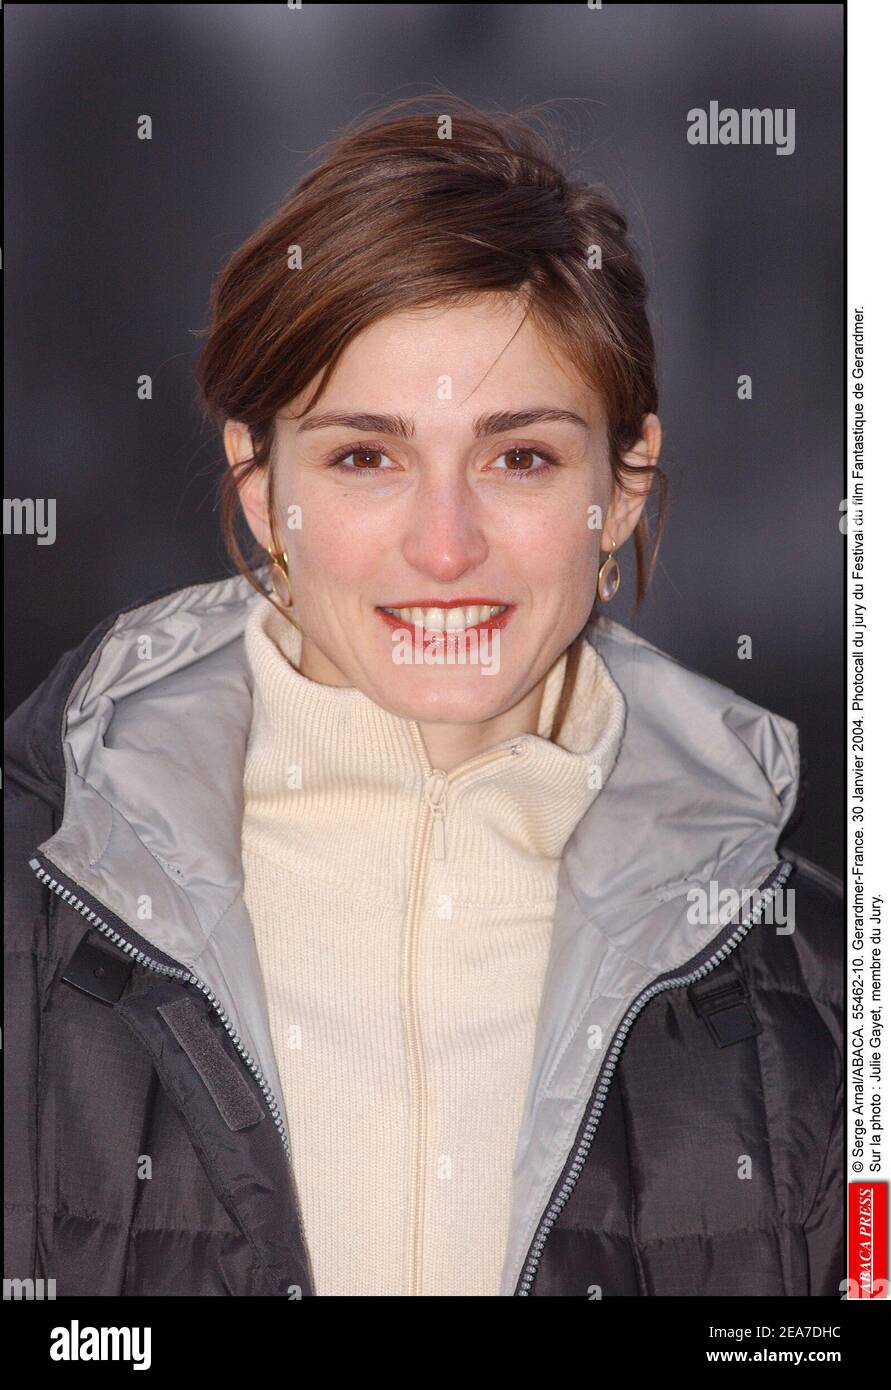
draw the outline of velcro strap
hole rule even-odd
[[[229,1056],[205,1012],[188,997],[158,1006],[158,1011],[197,1070],[228,1127],[234,1131],[251,1126],[263,1118],[263,1111],[239,1065]]]
[[[703,1019],[716,1046],[723,1048],[755,1036],[763,1030],[754,1010],[745,983],[731,965],[727,964],[688,989],[697,1016]]]

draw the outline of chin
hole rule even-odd
[[[499,675],[483,676],[479,668],[455,672],[455,681],[446,683],[443,671],[432,667],[429,672],[420,672],[414,688],[409,690],[406,683],[388,681],[380,691],[379,701],[394,713],[410,720],[429,723],[437,722],[460,724],[472,724],[493,718],[503,712],[505,705],[503,697],[499,698],[500,686]],[[421,689],[424,678],[431,688]],[[408,679],[415,680],[415,673],[413,669]]]

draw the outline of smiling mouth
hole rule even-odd
[[[376,610],[391,627],[399,629],[409,628],[430,636],[448,637],[474,631],[489,630],[503,627],[513,612],[514,606],[509,604],[490,604],[460,603],[425,607],[417,606],[394,608],[379,606]]]

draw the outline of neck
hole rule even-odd
[[[419,728],[432,766],[447,772],[504,740],[521,733],[535,733],[538,725],[546,676],[520,702],[494,718],[470,724],[459,724],[419,722]]]

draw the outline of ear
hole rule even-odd
[[[240,501],[245,518],[254,536],[264,548],[272,543],[268,519],[267,470],[263,468],[256,468],[238,486]],[[227,420],[224,427],[223,436],[224,447],[230,468],[236,469],[237,465],[250,461],[254,452],[249,428],[238,421]]]
[[[608,551],[614,544],[617,551],[633,532],[640,517],[652,484],[652,469],[658,461],[662,440],[661,424],[657,416],[651,413],[644,418],[641,436],[633,448],[623,455],[623,461],[639,471],[638,477],[628,479],[625,490],[614,483],[612,497],[604,522],[602,545]]]

